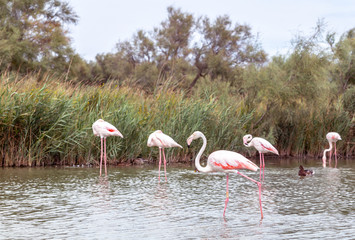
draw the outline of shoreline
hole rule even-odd
[[[304,156],[302,157],[277,157],[270,155],[265,160],[267,165],[270,164],[274,164],[284,162],[291,162],[295,161],[305,163],[309,162],[313,163],[317,162],[322,163],[322,159],[319,157],[317,158]],[[55,167],[59,167],[89,168],[99,168],[99,161],[98,164],[87,163],[73,164],[45,164],[30,166],[22,165],[4,166],[0,166],[3,168],[32,168]],[[108,160],[107,166],[112,167],[124,167],[147,166],[158,166],[158,161],[153,159],[145,159],[140,158],[132,160],[116,163],[111,163]],[[185,165],[185,166],[189,165],[194,166],[194,158],[189,159],[191,160],[175,161],[176,160],[171,161],[167,160],[167,165],[174,166],[181,165]],[[338,162],[347,161],[351,161],[355,160],[355,156],[350,156],[346,157],[342,156],[338,156]],[[259,166],[259,157],[246,157],[250,160]],[[206,157],[202,162],[207,160]],[[332,163],[335,161],[333,157]],[[327,162],[330,160],[328,158]]]

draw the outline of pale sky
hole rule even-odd
[[[70,35],[72,39],[72,45],[85,60],[94,60],[96,55],[115,51],[115,46],[119,41],[130,40],[138,30],[152,31],[154,27],[159,27],[160,23],[167,19],[167,7],[172,6],[186,12],[193,14],[195,18],[202,16],[206,16],[213,22],[217,17],[225,14],[229,16],[233,23],[248,24],[251,28],[254,35],[258,35],[259,41],[263,49],[271,56],[278,53],[285,54],[291,45],[291,41],[297,34],[310,35],[315,27],[318,20],[323,19],[326,24],[326,31],[335,31],[338,37],[348,30],[355,27],[355,0],[349,0],[124,0],[67,0],[79,17],[79,23],[70,27]]]

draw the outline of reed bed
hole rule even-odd
[[[252,125],[263,113],[260,106],[253,108],[247,107],[245,98],[216,90],[207,83],[190,95],[183,91],[174,91],[162,88],[153,95],[147,95],[141,90],[118,86],[114,83],[97,86],[73,85],[60,81],[49,75],[40,75],[30,74],[20,79],[16,75],[4,74],[0,78],[0,146],[1,166],[28,166],[88,164],[97,165],[100,157],[100,139],[93,135],[91,126],[94,121],[101,118],[115,125],[124,136],[124,139],[112,137],[107,139],[107,152],[110,165],[128,163],[137,158],[156,160],[158,155],[158,148],[147,148],[146,142],[149,134],[158,129],[171,136],[184,147],[187,137],[197,130],[204,132],[208,140],[206,154],[218,149],[227,149],[249,155],[255,155],[255,150],[245,148],[242,144],[242,135],[249,133],[267,138],[280,149],[284,155],[296,155],[307,154],[318,156],[327,143],[324,139],[327,127],[332,125],[339,130],[349,129],[352,121],[340,107],[333,112],[342,111],[343,115],[335,114],[331,118],[328,112],[317,111],[313,114],[296,112],[291,121],[283,112],[281,117],[268,116],[265,122],[256,127]],[[197,142],[191,149],[168,149],[169,161],[190,161],[202,144]],[[345,149],[345,144],[339,143],[339,152]],[[273,122],[273,126],[266,125]]]

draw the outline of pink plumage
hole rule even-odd
[[[253,139],[252,135],[248,134],[243,137],[243,142],[246,147],[250,147],[252,146],[259,152],[260,164],[260,181],[261,179],[261,168],[263,168],[263,180],[264,178],[264,169],[265,167],[264,154],[269,152],[274,154],[279,155],[279,153],[277,149],[268,141],[264,139],[259,137],[254,137]]]
[[[214,152],[209,155],[208,159],[208,163],[212,168],[215,171],[224,171],[229,170],[246,169],[256,171],[259,167],[255,164],[240,154],[235,152],[224,150],[220,150]]]
[[[182,146],[169,136],[165,134],[160,130],[156,130],[156,131],[149,135],[148,139],[147,144],[148,147],[152,147],[154,146],[162,148],[178,147],[182,148]]]
[[[164,150],[164,148],[177,147],[183,148],[182,147],[182,146],[176,142],[169,136],[165,134],[160,130],[157,130],[155,131],[149,135],[147,143],[148,148],[149,147],[155,147],[153,146],[159,147],[159,176],[158,178],[160,182],[160,177],[161,157],[161,151],[163,152],[164,164],[164,166],[165,178],[167,182],[166,171],[166,160]]]
[[[330,147],[329,148],[324,150],[322,159],[323,161],[323,167],[326,167],[326,154],[329,150],[330,153],[329,160],[329,166],[331,165],[332,151],[332,143],[334,143],[334,148],[335,164],[337,164],[337,158],[336,143],[338,140],[342,140],[340,134],[336,132],[330,132],[326,134],[326,138],[328,141]]]
[[[106,138],[110,136],[118,136],[122,138],[123,138],[123,135],[118,131],[116,127],[109,123],[101,119],[95,121],[92,126],[93,132],[95,136],[99,136],[101,139],[101,145],[100,164],[100,175],[101,177],[102,167],[102,161],[104,157],[105,171],[105,175],[107,175],[107,169],[106,164],[107,160],[106,151]]]
[[[261,218],[263,218],[261,198],[261,184],[253,179],[239,172],[238,169],[246,169],[254,171],[257,171],[258,166],[240,154],[235,152],[224,150],[219,150],[214,152],[209,155],[206,166],[202,167],[200,163],[200,159],[205,149],[207,144],[207,140],[203,133],[199,131],[195,131],[187,140],[188,147],[192,141],[199,138],[203,138],[203,144],[199,152],[196,157],[195,161],[195,165],[198,171],[206,173],[211,172],[222,172],[226,173],[227,180],[226,189],[226,197],[224,210],[223,215],[224,217],[229,198],[229,189],[228,185],[229,177],[229,173],[236,173],[257,184],[259,188],[259,201],[261,214]]]
[[[340,134],[336,132],[329,132],[328,134],[327,132],[326,138],[328,141],[333,142],[337,142],[338,140],[342,140]]]
[[[116,127],[109,123],[101,119],[99,119],[93,123],[92,127],[94,135],[97,136],[104,138],[111,136],[118,136],[122,138],[123,138],[122,134],[118,131]]]

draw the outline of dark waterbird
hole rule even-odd
[[[302,165],[300,165],[298,175],[301,176],[310,176],[314,174],[314,172],[315,171],[311,170],[304,169]]]

